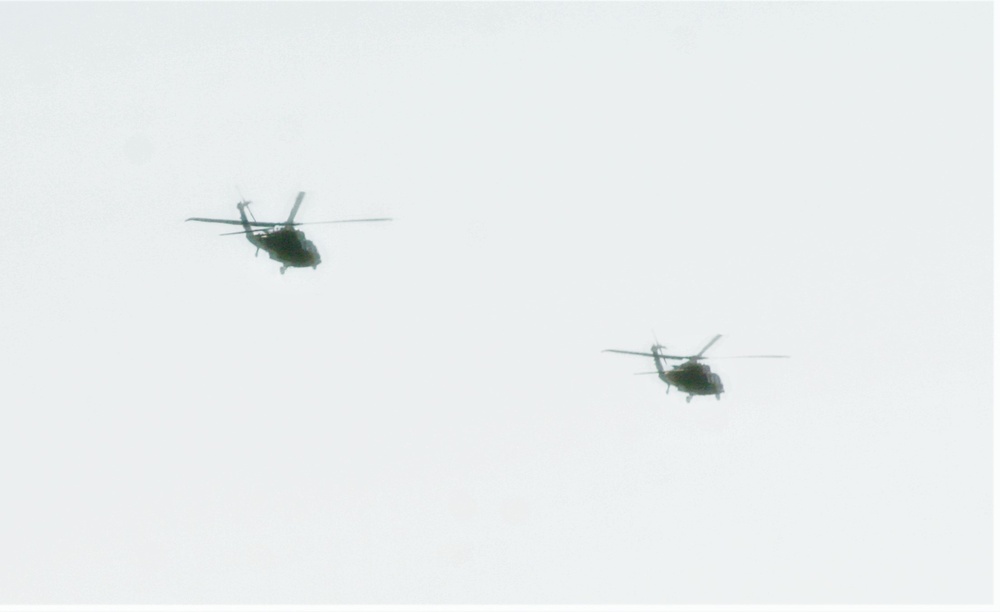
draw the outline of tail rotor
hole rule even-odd
[[[659,350],[665,350],[666,346],[661,344],[656,336],[655,329],[652,333],[654,339],[654,343],[651,348],[651,352],[655,353]]]
[[[250,205],[252,202],[245,199],[238,185],[237,184],[236,189],[240,197],[240,201],[237,205],[239,210],[246,210],[249,214],[251,219],[256,223],[256,219],[251,209],[250,210]]]

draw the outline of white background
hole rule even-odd
[[[0,415],[0,602],[9,603],[985,603],[991,598],[992,149],[991,8],[990,4],[224,4],[0,5],[0,205],[3,215],[0,357],[5,406]],[[189,216],[236,217],[238,183],[260,219],[284,220],[298,190],[307,191],[299,221],[392,215],[394,223],[310,228],[324,261],[316,271],[292,269],[284,276],[231,228],[182,222]],[[600,353],[602,349],[647,350],[655,332],[672,352],[695,352],[716,333],[726,334],[709,354],[783,353],[793,359],[718,361],[727,390],[721,401],[666,395],[643,358]]]

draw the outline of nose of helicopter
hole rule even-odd
[[[721,378],[718,374],[712,373],[712,381],[714,389],[716,394],[720,394],[724,392],[724,386],[721,380]]]

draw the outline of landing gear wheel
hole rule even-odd
[[[691,402],[693,396],[692,395],[688,395],[686,399],[686,402],[689,403]]]
[[[285,274],[287,267],[288,266],[284,266],[280,269],[280,273],[283,275]]]

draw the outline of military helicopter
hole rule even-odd
[[[715,395],[718,401],[724,391],[721,378],[702,362],[704,353],[722,336],[717,334],[698,354],[690,356],[677,356],[664,354],[660,351],[666,348],[658,343],[652,345],[649,353],[609,349],[604,351],[625,354],[653,357],[656,368],[656,372],[643,372],[638,374],[656,374],[667,386],[667,394],[673,385],[680,391],[688,394],[686,400],[689,404],[694,395]],[[752,355],[748,356],[715,357],[712,359],[741,358],[789,358],[783,355]],[[684,362],[667,371],[664,366],[665,359],[684,360]]]
[[[283,264],[280,271],[283,275],[289,267],[311,267],[315,269],[321,261],[318,251],[313,243],[305,238],[304,233],[294,227],[309,224],[391,221],[390,218],[355,219],[301,223],[293,222],[306,192],[300,192],[297,197],[286,222],[257,222],[249,208],[251,202],[242,199],[237,205],[241,220],[202,218],[189,218],[185,221],[193,221],[241,225],[245,228],[239,232],[224,233],[220,235],[245,235],[249,242],[257,247],[256,257],[261,249],[265,250],[271,258]],[[253,220],[247,220],[247,211]]]

